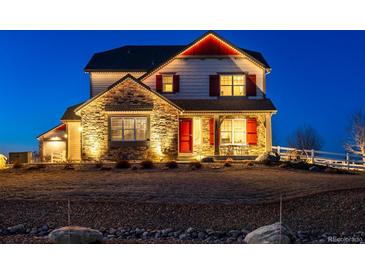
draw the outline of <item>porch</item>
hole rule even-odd
[[[266,151],[271,150],[271,115],[256,113],[224,113],[204,114],[196,113],[194,114],[180,116],[179,121],[178,148],[178,160],[200,160],[207,157],[211,157],[217,160],[222,160],[229,158],[240,160],[250,160]]]

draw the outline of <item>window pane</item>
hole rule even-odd
[[[221,131],[231,131],[232,129],[232,120],[224,120],[221,125]]]
[[[234,86],[233,88],[234,92],[234,96],[244,96],[244,86]]]
[[[136,140],[146,140],[147,126],[147,119],[145,118],[136,118]]]
[[[124,118],[124,130],[129,129],[133,129],[134,131],[134,118]]]
[[[163,92],[172,92],[173,90],[173,85],[171,84],[164,84],[163,88]]]
[[[123,122],[122,118],[114,117],[112,118],[111,119],[111,125],[112,129],[115,129],[122,128],[122,120]]]
[[[111,132],[113,142],[114,141],[121,141],[122,139],[122,130],[112,130]]]
[[[136,140],[146,140],[146,130],[138,129],[140,130],[136,130]]]
[[[236,130],[243,131],[244,129],[244,120],[240,120],[236,119],[237,120],[233,120],[233,124],[235,132]]]
[[[163,83],[166,84],[170,83],[171,85],[173,82],[173,76],[171,75],[163,75]]]
[[[232,87],[230,86],[221,86],[221,96],[232,96]]]
[[[136,118],[136,129],[146,129],[147,127],[147,119],[143,117],[144,118]]]
[[[126,141],[130,141],[135,140],[134,135],[134,129],[124,129],[124,139],[122,140]]]
[[[235,131],[234,134],[234,143],[237,144],[243,144],[244,142],[244,134],[243,132],[239,132]]]
[[[221,75],[220,78],[220,84],[223,85],[232,85],[232,75]]]
[[[245,79],[244,75],[234,75],[233,77],[233,81],[234,85],[244,85],[244,79]]]
[[[224,144],[230,144],[232,143],[232,139],[231,137],[232,133],[230,132],[221,132],[221,143]]]

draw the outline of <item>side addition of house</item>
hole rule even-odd
[[[42,162],[72,161],[76,162],[109,159],[113,159],[116,153],[121,154],[127,159],[136,160],[149,158],[156,161],[201,159],[205,157],[225,158],[223,157],[251,158],[271,149],[272,143],[271,119],[276,109],[266,94],[266,77],[272,69],[260,53],[235,46],[213,32],[208,32],[187,46],[126,46],[94,54],[84,70],[90,75],[90,99],[82,103],[69,107],[61,119],[61,124],[39,136],[40,151]]]

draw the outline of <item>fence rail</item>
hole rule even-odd
[[[277,152],[282,158],[287,160],[297,158],[308,161],[314,164],[324,165],[331,167],[352,170],[360,170],[365,171],[365,163],[361,155],[346,153],[339,153],[322,151],[312,150],[299,149],[286,147],[276,146],[272,146],[273,152]]]

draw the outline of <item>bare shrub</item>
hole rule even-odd
[[[140,164],[143,169],[152,169],[154,166],[153,162],[150,160],[145,160],[140,163]]]
[[[202,168],[202,164],[198,161],[194,161],[196,162],[191,162],[190,165],[191,168],[194,169],[201,169]]]
[[[129,161],[125,160],[120,160],[116,162],[115,167],[117,169],[127,169],[131,167],[131,163],[130,165]]]
[[[352,117],[351,119],[350,134],[350,135],[347,142],[345,144],[345,148],[347,152],[361,156],[363,161],[365,162],[365,115],[360,108]]]
[[[175,161],[170,161],[166,163],[166,167],[170,169],[173,169],[178,168],[178,163]]]
[[[19,169],[23,167],[23,163],[22,165],[19,161],[16,161],[14,162],[12,167],[14,168],[12,169]]]
[[[318,150],[322,148],[323,144],[323,140],[322,138],[314,128],[310,126],[303,126],[305,127],[298,128],[288,139],[288,145],[295,148],[300,149],[313,149]]]

